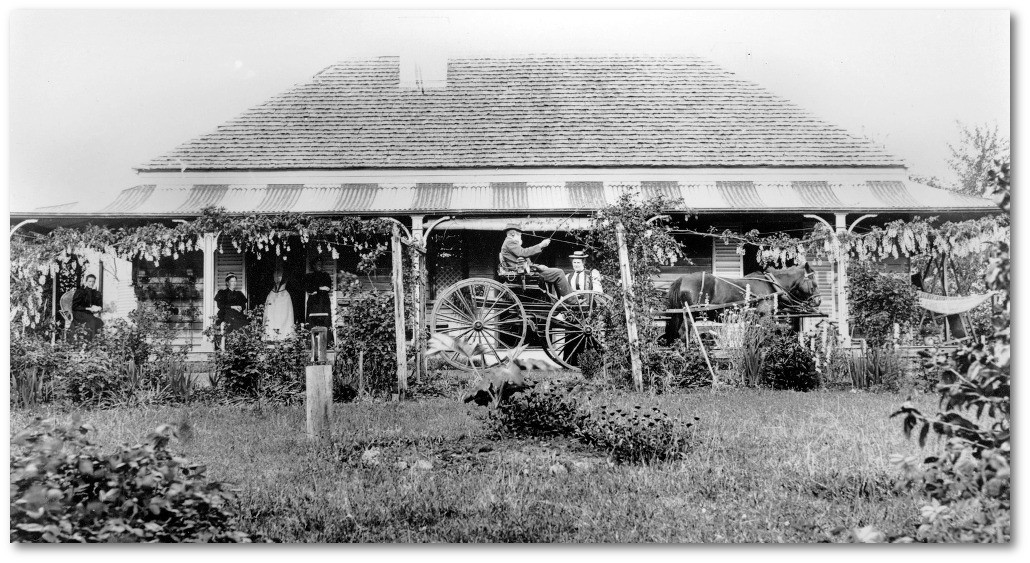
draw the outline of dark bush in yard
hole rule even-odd
[[[337,311],[341,323],[336,332],[339,363],[345,363],[353,373],[357,369],[359,354],[363,353],[362,365],[365,391],[379,393],[395,392],[396,382],[396,365],[394,306],[393,294],[362,290],[355,276],[349,274],[348,281],[340,284],[346,305],[341,305]]]
[[[814,353],[799,342],[797,335],[787,327],[777,326],[767,338],[764,344],[766,352],[762,372],[763,383],[777,389],[808,391],[819,387],[819,374],[816,368]]]
[[[710,386],[712,381],[712,376],[699,346],[693,342],[685,343],[681,340],[676,340],[663,368],[668,388],[696,388]]]
[[[235,331],[226,337],[225,349],[218,352],[215,357],[215,370],[217,379],[228,397],[266,400],[277,403],[290,403],[299,399],[303,392],[305,383],[305,367],[308,363],[309,353],[307,346],[308,332],[299,328],[294,335],[282,340],[266,342],[262,340],[263,330],[260,322],[252,322],[246,326]]]
[[[848,268],[848,299],[852,326],[854,333],[862,335],[872,346],[878,346],[888,343],[893,336],[893,327],[896,323],[903,329],[918,318],[918,308],[915,288],[907,277],[903,279],[880,273],[870,265],[860,262],[852,262]]]
[[[233,509],[234,494],[222,483],[205,481],[203,465],[192,465],[171,453],[167,447],[175,431],[165,424],[149,434],[142,445],[123,445],[113,454],[104,454],[85,437],[92,428],[75,420],[68,425],[61,425],[55,420],[38,420],[12,438],[11,471],[11,542],[249,542],[263,539],[240,531]]]
[[[497,410],[490,412],[489,418],[496,430],[519,436],[554,436],[571,435],[576,432],[580,415],[578,409],[578,403],[575,399],[556,389],[530,389],[514,395],[508,400],[501,403]]]
[[[638,405],[631,408],[616,408],[605,406],[581,419],[580,436],[583,441],[605,451],[615,460],[631,462],[649,462],[673,459],[683,454],[688,446],[689,430],[694,423],[681,424],[656,407],[644,408]]]
[[[11,400],[14,407],[29,407],[37,404],[58,402],[86,408],[103,407],[125,404],[156,404],[188,401],[191,389],[183,382],[189,378],[185,364],[187,349],[173,346],[174,331],[163,320],[167,318],[167,308],[142,306],[130,314],[129,320],[117,319],[110,321],[94,340],[83,342],[66,342],[61,337],[52,344],[47,335],[40,333],[24,333],[12,330]]]

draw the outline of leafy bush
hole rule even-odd
[[[223,483],[204,481],[205,466],[191,464],[169,452],[168,445],[175,432],[166,424],[149,434],[143,445],[124,445],[114,454],[104,454],[85,437],[92,427],[75,420],[63,426],[55,420],[38,420],[12,438],[11,471],[11,542],[249,542],[263,539],[240,531],[232,506],[234,495]]]
[[[276,403],[291,403],[299,399],[303,392],[305,383],[305,367],[308,363],[309,353],[307,349],[308,332],[298,327],[295,334],[281,341],[263,342],[263,325],[258,322],[252,322],[226,336],[225,349],[217,352],[215,356],[215,369],[216,377],[228,397],[266,400]]]
[[[850,320],[854,332],[862,334],[871,345],[880,346],[889,343],[893,335],[893,324],[898,324],[903,330],[918,318],[919,312],[915,290],[909,279],[902,279],[879,273],[870,265],[860,261],[850,262],[848,269],[848,293],[847,297],[850,309]]]
[[[357,369],[359,353],[363,351],[364,388],[370,392],[386,393],[395,392],[396,382],[396,357],[395,340],[394,301],[392,293],[382,293],[371,291],[362,291],[356,276],[348,274],[346,279],[341,285],[345,304],[338,307],[338,318],[342,320],[336,330],[338,352],[341,363],[346,363],[352,371]]]
[[[581,420],[580,436],[583,441],[604,450],[615,460],[633,462],[649,462],[673,459],[682,455],[688,447],[688,431],[694,423],[679,424],[663,411],[655,407],[645,409],[637,405],[632,408],[613,408],[604,406]]]
[[[711,373],[699,347],[693,342],[685,342],[677,339],[662,359],[662,367],[663,375],[652,383],[654,389],[658,392],[667,392],[676,389],[705,387],[711,385],[712,381]]]
[[[910,403],[905,404],[891,417],[902,417],[903,432],[908,436],[918,429],[918,440],[921,446],[925,444],[930,431],[945,440],[942,455],[927,457],[921,465],[911,458],[896,460],[905,472],[908,483],[922,491],[930,500],[921,510],[921,523],[914,535],[921,541],[1005,542],[1011,541],[1011,337],[1010,296],[1011,262],[1009,242],[1000,242],[993,249],[986,277],[987,288],[1001,291],[1001,307],[993,318],[995,333],[986,341],[969,344],[954,354],[940,373],[941,383],[938,387],[941,411],[933,416],[924,415]],[[989,194],[1007,215],[1010,211],[1010,166],[998,162],[990,175],[992,186]]]
[[[509,400],[502,402],[496,410],[490,412],[489,419],[496,430],[519,436],[569,436],[577,431],[580,415],[578,411],[578,401],[555,389],[537,389],[533,388],[513,395]]]
[[[813,352],[799,342],[797,335],[789,327],[777,326],[768,336],[763,344],[765,354],[761,377],[763,383],[777,389],[784,389],[800,391],[808,391],[819,387],[820,382]]]
[[[50,341],[46,334],[12,331],[12,407],[25,407],[54,402],[89,408],[119,405],[157,404],[189,401],[192,385],[184,385],[184,380],[190,379],[186,364],[188,349],[173,345],[174,331],[166,322],[167,308],[143,306],[130,314],[129,320],[117,319],[110,321],[94,340],[81,342]]]

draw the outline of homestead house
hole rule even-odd
[[[918,215],[957,219],[996,212],[991,201],[924,186],[909,179],[904,162],[877,144],[821,120],[784,99],[705,60],[688,57],[533,57],[452,59],[447,63],[446,80],[434,83],[407,81],[399,57],[341,62],[208,132],[138,166],[139,182],[108,202],[85,201],[12,214],[12,223],[32,218],[32,230],[96,223],[122,225],[192,219],[206,206],[220,206],[233,213],[297,212],[325,216],[382,216],[397,219],[418,236],[432,228],[427,238],[428,300],[451,283],[474,276],[493,277],[505,225],[514,221],[558,240],[539,260],[569,270],[567,255],[577,248],[566,232],[586,226],[592,212],[615,201],[625,189],[682,200],[684,204],[668,211],[674,222],[702,232],[711,228],[801,234],[823,221],[845,230],[866,214],[865,226]],[[311,268],[312,249],[293,244],[287,260],[241,254],[225,241],[210,238],[204,249],[161,264],[106,262],[102,278],[107,315],[124,315],[140,300],[165,298],[178,307],[184,335],[205,351],[212,348],[199,334],[214,312],[213,297],[226,273],[236,273],[252,307],[263,303],[277,262],[293,280]],[[679,273],[702,270],[720,275],[738,276],[756,269],[754,248],[739,256],[735,246],[709,237],[682,234],[689,261],[665,268],[658,284],[667,284]],[[836,321],[843,309],[834,264],[814,262],[823,298],[821,311]],[[345,253],[337,259],[321,258],[326,272],[354,271],[354,257]],[[389,290],[389,263],[365,282]],[[295,309],[299,322],[304,299],[297,291]],[[906,272],[904,258],[890,267]]]

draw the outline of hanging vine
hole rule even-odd
[[[322,218],[296,213],[286,213],[274,215],[243,215],[227,213],[224,208],[206,207],[197,218],[169,226],[157,222],[135,227],[110,228],[105,226],[90,225],[82,229],[57,228],[44,235],[16,237],[11,243],[11,320],[25,327],[35,326],[42,320],[43,288],[47,278],[61,265],[82,259],[80,255],[85,251],[108,253],[127,260],[146,260],[157,264],[162,256],[177,259],[184,253],[201,250],[204,234],[220,234],[239,252],[253,252],[260,258],[264,254],[282,255],[290,250],[291,238],[299,237],[302,244],[313,244],[317,251],[338,258],[337,245],[348,246],[357,250],[360,260],[358,270],[369,270],[378,258],[387,252],[390,223],[382,218],[363,219],[359,217]]]

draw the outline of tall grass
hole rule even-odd
[[[185,457],[208,464],[210,478],[231,482],[241,489],[241,509],[250,528],[287,542],[518,542],[814,542],[841,539],[841,530],[875,524],[888,533],[910,529],[919,512],[914,499],[892,488],[897,472],[887,459],[893,453],[912,455],[919,451],[887,417],[902,401],[898,396],[849,393],[804,393],[733,389],[655,396],[614,393],[591,397],[591,402],[629,406],[642,402],[683,418],[699,417],[692,449],[683,461],[652,465],[614,465],[595,450],[569,439],[525,440],[494,438],[488,434],[484,409],[444,399],[412,403],[356,403],[335,405],[332,440],[318,443],[305,439],[303,407],[209,407],[95,411],[83,417],[98,428],[98,443],[135,442],[158,423],[172,422],[188,430],[189,439],[178,443]],[[23,427],[31,413],[12,413],[12,431]]]

